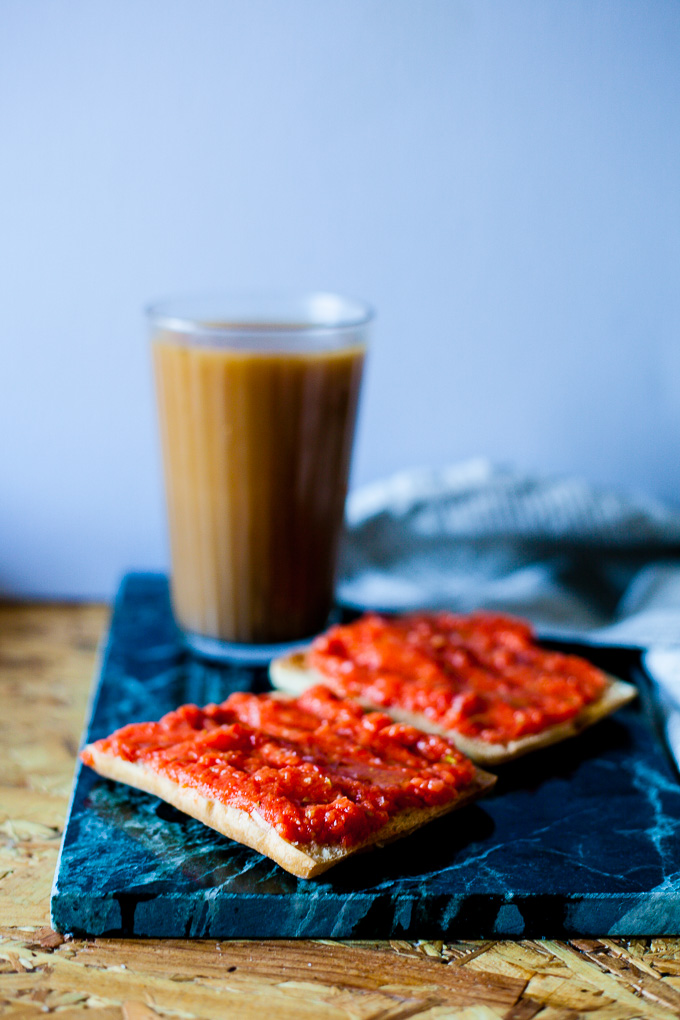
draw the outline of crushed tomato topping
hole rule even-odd
[[[523,621],[489,613],[458,614],[439,612],[390,617],[369,613],[349,625],[335,626],[312,642],[309,664],[322,675],[339,696],[360,698],[387,709],[397,708],[423,715],[434,724],[489,743],[505,743],[569,720],[601,695],[608,681],[602,672],[579,657],[540,648],[535,642],[531,626]]]
[[[366,712],[356,704],[340,700],[326,687],[313,687],[298,698],[282,700],[272,696],[234,693],[222,704],[204,707],[185,705],[154,723],[130,724],[92,746],[101,752],[134,762],[221,803],[260,814],[287,841],[354,846],[382,827],[395,814],[406,809],[443,805],[455,799],[472,781],[476,772],[472,763],[445,739],[393,721],[381,712]],[[93,761],[87,748],[81,756],[87,765]]]

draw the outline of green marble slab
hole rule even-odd
[[[262,856],[225,838],[151,796],[100,778],[84,766],[79,768],[52,895],[52,923],[56,929],[83,936],[445,938],[648,936],[680,933],[680,786],[656,727],[648,689],[634,652],[593,648],[585,652],[610,672],[639,683],[640,700],[570,741],[498,768],[499,781],[493,795],[377,852],[351,858],[314,881],[296,879]],[[220,702],[236,689],[267,690],[266,672],[262,668],[222,667],[190,657],[182,647],[172,618],[165,576],[133,573],[124,579],[115,608],[86,738],[95,740],[127,722],[156,719],[181,703]]]

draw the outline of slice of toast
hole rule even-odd
[[[598,699],[587,705],[573,718],[535,733],[504,743],[492,743],[447,729],[432,722],[425,716],[392,706],[374,704],[360,697],[355,698],[364,708],[386,712],[396,721],[406,723],[424,731],[444,736],[469,758],[484,766],[504,763],[537,749],[551,745],[575,735],[634,699],[638,695],[635,686],[608,675],[608,685]],[[297,696],[308,687],[324,684],[334,690],[332,681],[308,664],[305,650],[301,649],[274,660],[270,666],[270,679],[275,688]]]
[[[259,852],[299,878],[313,878],[339,862],[356,853],[378,847],[407,835],[433,819],[461,807],[485,793],[495,783],[495,777],[475,767],[471,780],[449,802],[429,807],[412,807],[394,814],[385,824],[355,846],[313,843],[297,844],[279,834],[274,827],[261,816],[255,804],[249,811],[208,796],[194,785],[179,781],[150,767],[145,762],[131,761],[109,749],[106,741],[86,746],[82,754],[84,762],[101,775],[144,790],[227,836]]]

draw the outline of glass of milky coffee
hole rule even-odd
[[[171,596],[176,619],[190,649],[210,657],[264,662],[290,644],[302,643],[325,627],[333,602],[335,572],[343,518],[360,385],[372,312],[364,303],[332,294],[316,293],[305,295],[229,294],[163,302],[147,309],[150,324],[164,466],[171,555]]]

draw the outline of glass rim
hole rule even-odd
[[[256,290],[234,290],[205,292],[163,299],[145,306],[144,311],[147,318],[154,327],[180,333],[218,337],[255,332],[259,334],[333,334],[365,327],[375,318],[374,308],[365,301],[328,291],[311,291],[307,292]],[[202,304],[215,307],[215,314],[186,313],[193,306],[197,309]],[[307,310],[294,315],[290,315],[294,308]],[[264,311],[256,311],[259,304]],[[233,311],[228,314],[230,303]]]

